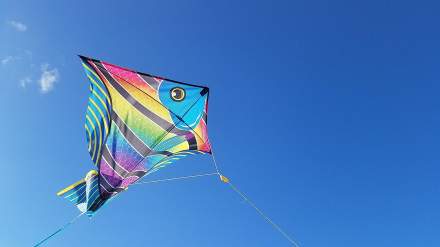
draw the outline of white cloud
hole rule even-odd
[[[21,57],[19,56],[8,56],[4,57],[4,58],[0,60],[1,65],[5,66],[6,65],[10,63],[21,59]]]
[[[58,81],[59,77],[59,73],[57,69],[56,68],[50,69],[50,68],[49,64],[42,64],[41,67],[42,74],[39,80],[40,89],[42,93],[46,93],[54,89],[54,84]]]
[[[23,78],[18,82],[20,82],[20,86],[23,88],[26,88],[28,84],[30,84],[32,81],[33,80],[29,77],[25,77]]]
[[[2,65],[5,65],[14,60],[14,57],[12,56],[8,56],[4,58],[0,61]]]
[[[7,22],[8,24],[9,25],[15,29],[16,31],[23,32],[27,30],[27,26],[23,23],[18,21],[11,20]]]

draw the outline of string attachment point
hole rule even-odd
[[[226,177],[221,174],[219,174],[220,180],[225,183],[229,183],[230,179],[229,181],[229,178]]]

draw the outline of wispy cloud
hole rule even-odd
[[[8,56],[4,57],[4,58],[0,60],[1,65],[5,66],[6,65],[10,63],[21,59],[21,57],[19,56]]]
[[[8,56],[4,58],[0,61],[2,65],[5,65],[9,63],[14,60],[14,57],[12,56]]]
[[[54,84],[58,81],[59,77],[59,73],[57,69],[55,68],[51,69],[49,65],[50,64],[44,64],[42,65],[41,66],[41,71],[42,73],[40,78],[38,82],[39,82],[40,89],[42,93],[47,93],[54,89]]]
[[[20,85],[20,87],[25,88],[32,82],[32,79],[29,77],[25,77],[23,78],[19,81]]]
[[[7,24],[13,28],[17,31],[21,32],[25,32],[27,30],[27,26],[23,23],[18,21],[12,20],[8,21],[7,20]]]

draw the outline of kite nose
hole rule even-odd
[[[209,88],[205,87],[204,87],[202,91],[200,93],[201,96],[203,96],[209,92]]]

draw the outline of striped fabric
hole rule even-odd
[[[92,161],[97,167],[96,175],[87,177],[83,182],[65,189],[63,195],[88,215],[92,215],[107,201],[144,176],[156,171],[177,160],[189,154],[206,153],[211,153],[207,132],[207,108],[209,92],[209,88],[157,77],[123,68],[101,61],[81,56],[83,66],[90,83],[90,94],[86,114],[86,121],[85,125],[88,148]]]
[[[61,190],[57,195],[62,196],[77,206],[80,211],[88,214],[86,215],[92,216],[94,212],[92,209],[102,206],[104,202],[100,197],[99,188],[99,178],[97,170],[91,170],[86,176],[86,178],[81,180],[62,191]]]
[[[109,132],[110,128],[110,112],[111,106],[110,97],[105,85],[87,65],[83,63],[87,77],[90,81],[90,92],[89,101],[87,107],[85,126],[88,146],[88,150],[95,165],[98,165],[103,144],[105,143],[105,139]]]

